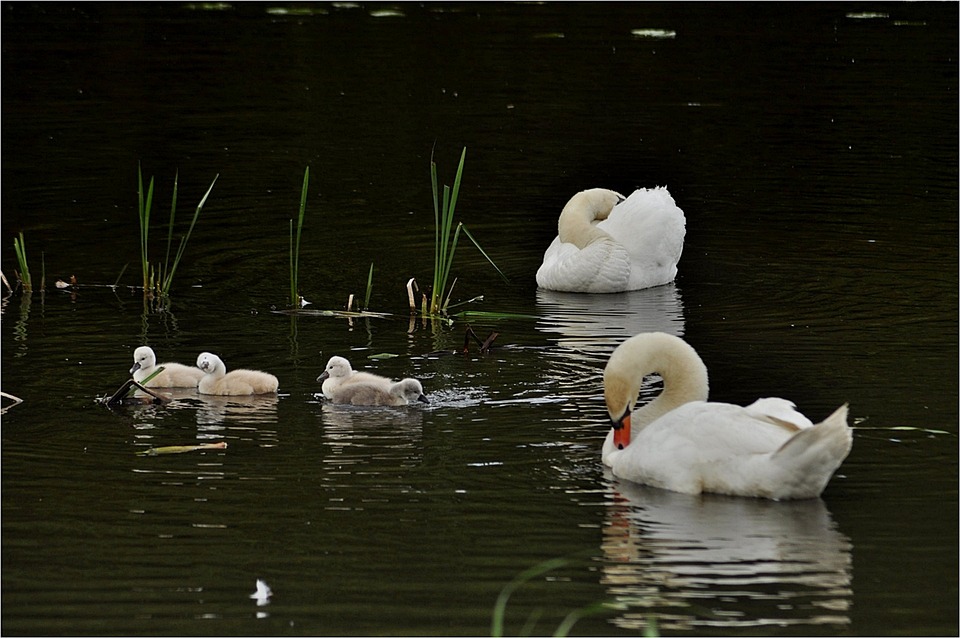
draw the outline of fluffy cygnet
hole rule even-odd
[[[175,363],[163,363],[157,366],[155,352],[149,346],[140,346],[134,352],[134,364],[129,372],[133,375],[133,379],[146,387],[159,388],[196,388],[200,380],[204,375],[203,371],[196,367]],[[165,369],[144,384],[143,380],[153,374],[159,366]]]
[[[425,403],[429,402],[424,395],[422,385],[418,380],[411,378],[407,378],[387,386],[381,384],[361,382],[352,382],[340,385],[333,391],[332,403],[371,406],[403,406],[417,401]]]
[[[254,370],[238,369],[227,373],[225,365],[219,357],[211,353],[205,352],[197,358],[197,367],[205,373],[198,385],[198,393],[203,394],[229,396],[264,394],[276,392],[279,384],[276,376],[265,372]]]
[[[348,360],[339,356],[333,356],[329,360],[323,373],[317,377],[317,381],[322,383],[321,389],[326,398],[333,399],[334,391],[343,384],[351,384],[360,382],[382,388],[386,391],[394,383],[391,379],[370,373],[353,370]]]

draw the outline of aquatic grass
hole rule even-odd
[[[154,177],[150,178],[146,193],[144,193],[142,169],[138,164],[138,214],[140,225],[140,245],[143,288],[145,293],[168,297],[170,292],[177,268],[185,252],[188,243],[200,214],[219,176],[215,176],[197,206],[186,234],[181,238],[171,264],[170,259],[178,196],[178,171],[175,175],[168,226],[166,251],[163,264],[159,269],[149,261],[149,241],[150,221],[154,190]]]
[[[511,595],[523,585],[531,580],[548,572],[569,565],[571,561],[561,558],[554,558],[542,562],[522,572],[509,583],[502,588],[494,605],[491,624],[491,636],[498,638],[504,636],[504,623],[507,603]],[[609,611],[612,607],[602,601],[573,610],[566,615],[552,635],[557,636],[567,636],[580,619],[592,615]],[[534,615],[528,618],[520,632],[515,635],[527,635],[531,634],[538,616]],[[647,631],[645,636],[656,636],[657,632],[651,633]]]
[[[172,242],[172,238],[177,196],[177,180],[175,177],[173,199],[169,223],[167,253],[167,259],[164,266],[161,291],[162,295],[168,296],[172,285],[174,275],[181,260],[200,214],[219,176],[217,173],[196,208],[189,227],[186,233],[181,239],[172,264],[168,268],[170,247]]]
[[[467,147],[463,147],[452,189],[446,185],[440,190],[436,163],[431,154],[431,179],[435,221],[434,264],[432,287],[428,307],[425,299],[423,312],[432,316],[444,315],[448,309],[453,289],[456,283],[456,278],[448,284],[453,262],[461,231],[464,233],[504,280],[508,280],[463,224],[458,222],[454,229],[455,210],[458,201]]]
[[[299,253],[303,222],[305,214],[309,180],[309,166],[307,166],[304,173],[295,239],[294,240],[294,232],[293,219],[290,220],[290,242],[289,246],[290,258],[290,305],[295,308],[301,307],[302,296],[299,293]]]
[[[146,197],[144,197],[142,170],[138,163],[138,214],[140,225],[140,249],[144,292],[152,290],[152,273],[149,261],[148,241],[150,225],[150,217],[154,187],[154,180],[151,176]]]
[[[369,306],[370,298],[372,290],[373,274],[374,270],[374,263],[372,262],[369,270],[366,290],[363,309],[365,310],[369,310]]]
[[[32,292],[32,281],[27,260],[25,244],[23,233],[19,232],[19,238],[14,237],[14,247],[18,263],[20,269],[17,273],[25,292]]]

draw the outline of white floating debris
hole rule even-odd
[[[269,604],[269,599],[272,595],[272,591],[263,579],[257,579],[256,584],[256,591],[248,597],[256,600],[258,606],[261,606]]]
[[[643,28],[641,29],[635,29],[631,30],[631,34],[635,37],[657,39],[674,39],[676,36],[676,31],[667,29],[647,28]]]
[[[889,14],[885,13],[877,12],[853,12],[845,14],[848,19],[884,19],[889,18]]]

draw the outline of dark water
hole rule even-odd
[[[552,633],[570,612],[583,613],[572,633],[634,635],[653,623],[662,634],[925,635],[957,633],[958,234],[957,4],[530,4],[268,5],[2,4],[3,93],[2,270],[14,281],[13,237],[23,231],[34,276],[45,270],[46,290],[3,297],[2,390],[25,400],[2,414],[2,624],[6,634],[487,634],[499,592],[526,569],[555,558],[567,561],[516,588],[507,605],[505,632]],[[768,395],[789,397],[815,421],[848,401],[856,430],[853,451],[820,500],[795,504],[677,495],[615,481],[600,466],[599,445],[606,431],[599,378],[608,354],[625,338],[645,329],[684,335],[706,360],[714,400],[743,403]],[[675,285],[609,297],[538,292],[533,278],[564,202],[576,191],[596,185],[621,190],[666,184],[688,218],[688,236]],[[280,397],[252,402],[183,396],[168,406],[106,410],[94,402],[124,381],[136,345],[151,344],[163,358],[191,362],[202,349],[220,353],[229,366],[268,369],[281,379]],[[432,269],[431,151],[447,184],[463,147],[468,148],[458,216],[507,275],[506,285],[468,243],[457,250],[455,299],[485,296],[469,308],[526,316],[411,325],[404,286],[411,276],[426,285]],[[178,235],[215,174],[220,175],[185,252],[169,304],[159,309],[126,288],[54,289],[55,279],[136,286],[140,274],[135,171],[158,180],[151,253],[160,259],[174,174],[179,171]],[[423,408],[363,410],[324,405],[314,380],[331,354],[347,355],[359,368],[422,379],[432,402]],[[300,263],[302,292],[316,310],[342,310],[350,293],[363,297],[370,262],[376,265],[370,307],[391,316],[361,319],[278,314],[288,299],[288,235],[307,165],[311,178]],[[149,447],[223,440],[227,450],[152,457],[135,455]],[[481,338],[498,331],[493,353],[454,355],[469,324]],[[268,606],[249,598],[259,577],[275,592]]]

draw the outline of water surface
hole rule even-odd
[[[511,579],[546,560],[566,561],[517,588],[507,605],[506,632],[552,633],[570,612],[581,614],[572,633],[634,635],[653,623],[663,635],[952,635],[957,627],[957,6],[949,3],[784,5],[723,4],[77,5],[3,4],[3,273],[13,282],[13,237],[23,231],[35,277],[44,263],[46,289],[2,299],[2,388],[25,401],[2,414],[2,618],[10,634],[476,635],[489,633],[494,601]],[[628,336],[653,329],[685,337],[710,369],[712,399],[744,404],[762,396],[787,396],[815,421],[849,401],[855,433],[852,452],[818,501],[786,503],[668,493],[616,480],[601,467],[598,449],[606,431],[600,376],[609,353]],[[665,184],[687,216],[688,234],[677,281],[665,287],[616,295],[585,296],[538,291],[533,278],[563,205],[574,192],[598,185],[623,191]],[[211,349],[233,367],[265,368],[281,378],[278,397],[253,400],[179,396],[171,404],[107,410],[94,401],[125,381],[135,346],[150,344],[162,359],[188,361]],[[410,277],[427,286],[432,267],[431,153],[450,184],[462,146],[468,149],[458,215],[510,279],[505,284],[469,243],[457,250],[455,300],[484,296],[469,308],[517,314],[505,320],[410,321],[404,285]],[[214,176],[220,175],[180,265],[170,302],[159,308],[125,287],[138,284],[137,163],[157,184],[152,254],[160,259],[174,175],[179,173],[178,235]],[[314,380],[333,353],[380,374],[421,378],[432,403],[403,409],[361,409],[324,404]],[[389,316],[357,319],[282,314],[288,299],[288,236],[306,166],[311,177],[300,262],[301,291],[315,310],[342,310],[350,293],[363,297],[370,263],[376,264],[370,307]],[[227,441],[226,450],[155,456],[137,455],[151,447]],[[468,324],[482,338],[497,331],[492,353],[459,353]],[[260,577],[274,590],[266,606],[250,598]],[[58,291],[52,282],[73,276],[86,287]]]

